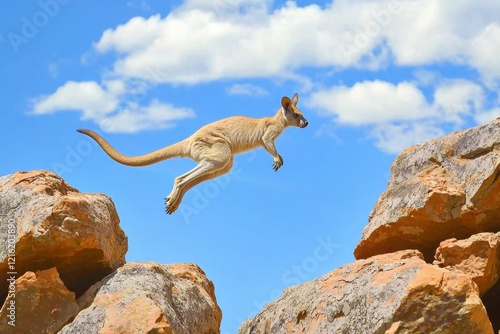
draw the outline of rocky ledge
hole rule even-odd
[[[459,132],[406,149],[396,158],[391,168],[391,177],[387,189],[376,202],[360,241],[354,252],[357,260],[312,281],[286,289],[280,298],[266,305],[262,311],[241,326],[238,334],[325,333],[361,333],[365,334],[426,333],[452,334],[463,333],[486,334],[500,333],[500,285],[499,281],[500,259],[500,118],[488,124]]]
[[[213,284],[199,267],[193,264],[162,265],[155,263],[125,263],[125,254],[128,248],[127,238],[119,224],[119,219],[112,200],[103,194],[85,194],[68,185],[62,178],[49,171],[17,172],[0,178],[0,245],[0,304],[4,304],[0,311],[0,333],[130,333],[215,334],[220,332],[221,311],[216,302]]]

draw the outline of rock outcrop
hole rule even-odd
[[[126,264],[94,286],[79,300],[83,309],[72,322],[63,328],[59,333],[64,334],[97,333],[115,333],[140,334],[144,333],[207,334],[215,334],[219,332],[222,315],[221,311],[216,303],[213,284],[206,277],[203,271],[197,266],[193,264],[177,265],[160,265],[156,263],[140,263],[134,262]]]
[[[79,309],[74,293],[68,290],[60,278],[56,268],[35,272],[27,272],[16,280],[15,285],[16,289],[14,294],[10,294],[0,311],[0,333],[42,333],[49,334],[56,333],[70,320],[78,313]]]
[[[0,178],[0,253],[0,286],[3,306],[0,311],[0,333],[102,333],[150,333],[181,334],[186,333],[215,334],[220,333],[221,311],[217,304],[212,283],[200,268],[193,264],[177,265],[161,265],[154,263],[125,263],[125,254],[127,250],[127,238],[119,225],[119,219],[112,201],[105,195],[80,193],[55,174],[47,171],[20,172]]]
[[[35,171],[31,172],[20,172],[0,178],[0,216],[2,220],[0,227],[0,244],[8,244],[10,237],[15,239],[15,270],[7,270],[9,265],[8,247],[0,247],[0,297],[2,302],[5,297],[7,289],[5,276],[8,271],[16,271],[18,276],[28,271],[36,271],[56,267],[62,280],[69,290],[81,295],[93,284],[125,263],[125,254],[128,247],[127,238],[119,225],[119,219],[113,203],[110,198],[102,194],[84,194],[69,185],[61,178],[52,172],[44,171]],[[14,224],[15,230],[8,230],[9,220]]]
[[[391,168],[392,175],[386,191],[380,196],[371,213],[361,239],[354,252],[357,260],[310,282],[286,289],[281,298],[270,303],[255,317],[246,321],[239,330],[239,334],[316,333],[371,333],[375,334],[416,333],[466,333],[483,334],[498,333],[500,329],[500,245],[500,118],[488,124],[459,132],[409,148],[396,158]]]
[[[485,125],[458,132],[406,149],[395,160],[391,167],[391,177],[387,189],[380,197],[374,207],[361,239],[354,252],[357,259],[404,249],[419,249],[430,262],[440,242],[450,238],[463,239],[480,232],[500,231],[500,118]]]
[[[285,290],[283,296],[267,305],[256,317],[245,322],[239,330],[238,334],[325,333],[362,333],[366,334],[393,333],[428,333],[453,334],[458,333],[493,334],[493,329],[479,295],[477,287],[468,276],[436,267],[425,262],[421,253],[414,249],[376,256],[349,264],[312,281]]]
[[[434,264],[452,271],[462,273],[472,278],[477,285],[481,296],[487,291],[498,281],[500,266],[500,233],[481,233],[472,236],[465,240],[449,239],[442,242],[436,252]]]

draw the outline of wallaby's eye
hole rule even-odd
[[[299,118],[299,114],[294,114],[294,118]]]

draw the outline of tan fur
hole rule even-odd
[[[282,106],[274,117],[265,117],[259,119],[241,116],[234,116],[205,125],[188,138],[166,147],[144,155],[131,157],[118,152],[99,135],[89,130],[76,130],[93,138],[111,158],[120,163],[131,166],[143,166],[153,164],[174,157],[189,157],[198,162],[197,166],[190,171],[176,178],[171,192],[166,199],[166,213],[171,214],[178,208],[184,195],[187,191],[200,183],[222,175],[230,171],[232,167],[234,154],[244,152],[262,146],[274,157],[273,169],[277,171],[283,164],[283,159],[277,152],[274,142],[287,126],[306,127],[308,123],[301,112],[296,107],[299,95],[295,94],[291,100],[287,97],[282,98]]]

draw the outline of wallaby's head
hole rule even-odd
[[[283,97],[281,102],[283,114],[287,123],[287,125],[301,127],[299,128],[304,128],[308,125],[308,121],[304,117],[302,113],[296,106],[299,98],[296,92],[291,99],[287,97]]]

